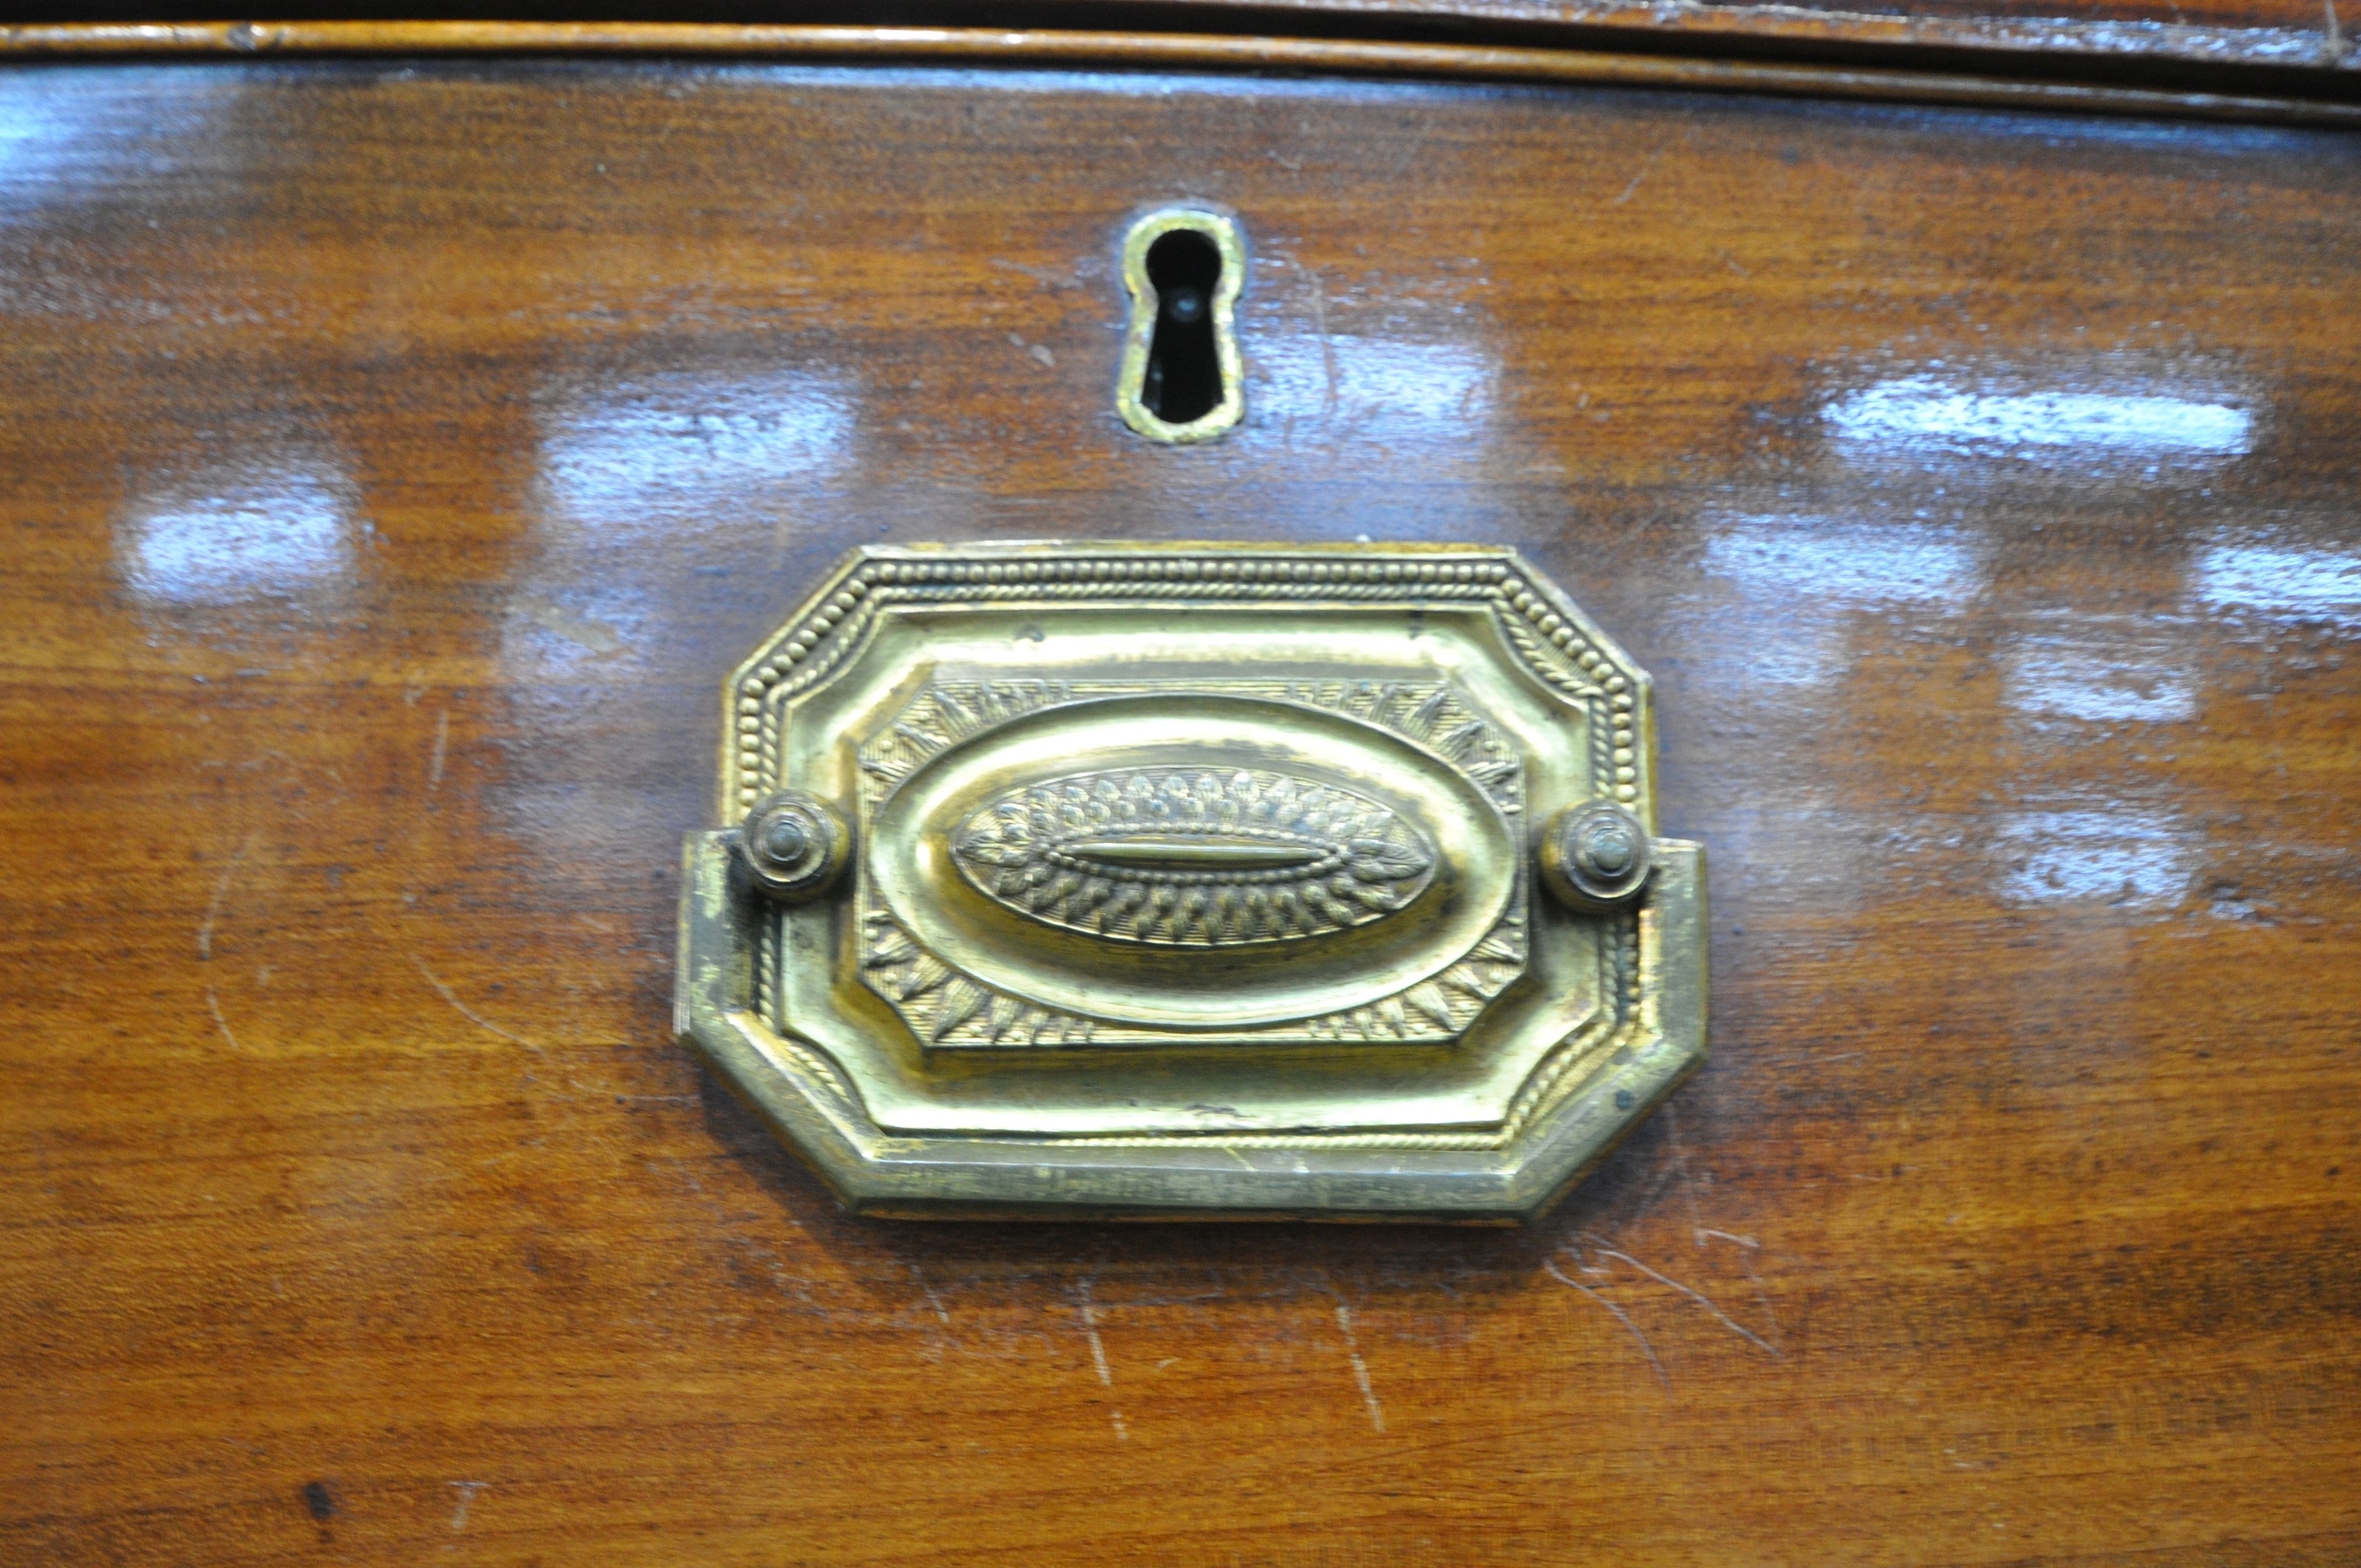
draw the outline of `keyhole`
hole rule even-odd
[[[1211,309],[1213,291],[1220,280],[1222,258],[1213,243],[1201,232],[1184,229],[1167,233],[1149,247],[1146,261],[1147,274],[1159,304],[1150,345],[1141,402],[1167,424],[1184,425],[1202,417],[1221,402],[1223,387]]]
[[[1243,284],[1244,251],[1235,224],[1219,214],[1177,207],[1151,214],[1136,223],[1125,238],[1124,274],[1134,301],[1117,400],[1118,411],[1136,433],[1164,443],[1208,440],[1235,424],[1243,412],[1241,362],[1235,341],[1231,309]]]

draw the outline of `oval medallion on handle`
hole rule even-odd
[[[1394,810],[1362,795],[1330,784],[1263,770],[1132,768],[1071,775],[1009,791],[972,814],[952,836],[952,858],[967,879],[995,902],[1047,923],[1117,941],[1207,947],[1290,940],[1378,921],[1416,899],[1433,878],[1436,859],[1432,846]]]
[[[1267,697],[1179,689],[1060,700],[950,740],[879,785],[860,867],[865,951],[864,983],[889,1001],[956,971],[975,993],[1091,1022],[1092,1039],[1207,1039],[1298,1025],[1379,1002],[1465,961],[1523,906],[1517,828],[1481,783],[1406,734],[1340,711]],[[889,733],[940,734],[924,692],[923,708]]]

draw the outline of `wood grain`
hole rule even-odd
[[[2361,1556],[2356,1033],[2361,674],[2361,168],[2346,134],[1612,90],[721,62],[400,60],[45,64],[0,74],[0,1560],[10,1563],[1393,1564],[2328,1564]],[[851,1222],[667,1036],[676,844],[709,810],[721,674],[855,543],[1053,536],[1352,538],[1498,540],[1528,551],[1659,679],[1664,827],[1711,848],[1716,1059],[1544,1226],[1525,1234],[1278,1226],[938,1226]],[[1145,203],[1223,203],[1249,237],[1247,423],[1210,448],[1154,448],[1115,419],[1116,235]]]
[[[831,0],[793,8],[799,23],[941,30],[1115,30],[1139,35],[1310,35],[1331,39],[1503,45],[1927,64],[2010,75],[2081,73],[2311,79],[2307,93],[2351,91],[2361,76],[2356,19],[2331,0],[1814,0],[1742,5],[1732,0],[906,0],[861,5]],[[260,35],[330,23],[526,28],[556,25],[703,25],[711,32],[769,30],[749,7],[719,0],[681,0],[656,8],[619,0],[511,0],[492,8],[463,0],[331,0],[242,5],[220,11],[144,0],[0,0],[0,16],[35,36],[118,27],[181,37],[231,27]]]
[[[2349,71],[2356,69],[2355,18],[2327,0],[2197,0],[2184,5],[2150,0],[1819,0],[1745,5],[1725,0],[1674,0],[1645,5],[1627,0],[1148,0],[1149,15],[1178,19],[1272,15],[1348,25],[1367,33],[1414,24],[1661,49],[1704,40],[1763,50],[1830,53],[1866,49],[1883,53],[1948,51],[1989,58],[1998,69],[2028,69],[2041,62],[2185,62],[2216,71],[2231,66],[2279,71]]]
[[[0,58],[342,54],[364,56],[472,55],[788,58],[814,60],[1306,72],[1328,75],[1526,83],[1577,83],[2007,108],[2045,112],[2348,127],[2361,126],[2361,104],[2339,99],[2343,82],[2292,74],[2277,81],[2225,71],[2205,88],[2163,88],[2072,81],[2032,80],[1995,73],[1808,61],[1795,63],[1559,49],[1337,39],[1063,30],[635,23],[325,22],[309,23],[192,23],[27,26],[0,30]]]

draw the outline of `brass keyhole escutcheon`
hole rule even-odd
[[[1236,222],[1209,209],[1178,206],[1154,211],[1133,223],[1122,242],[1121,270],[1132,303],[1115,401],[1118,412],[1131,429],[1155,442],[1176,444],[1211,440],[1235,426],[1244,414],[1243,363],[1235,337],[1235,305],[1244,286],[1246,254]]]

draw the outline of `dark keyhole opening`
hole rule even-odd
[[[1213,318],[1213,304],[1221,278],[1223,260],[1212,239],[1201,232],[1180,228],[1165,234],[1149,247],[1144,264],[1159,302],[1139,400],[1151,413],[1170,424],[1188,424],[1212,411],[1222,401],[1224,391]]]

